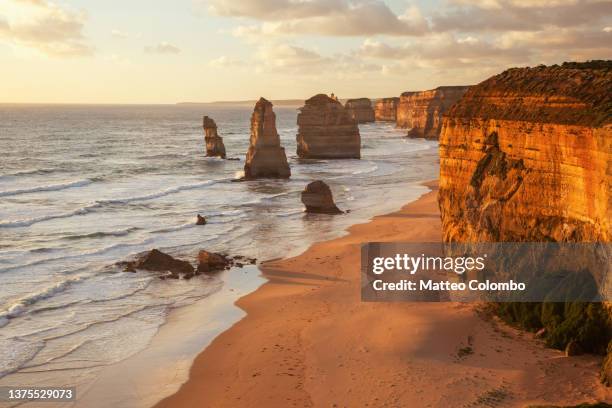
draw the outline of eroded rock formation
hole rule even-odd
[[[396,122],[397,118],[397,107],[399,103],[399,97],[393,97],[389,98],[383,98],[378,100],[375,105],[375,121],[387,121]]]
[[[333,159],[360,158],[360,149],[361,141],[357,123],[351,117],[347,111],[337,99],[329,97],[324,94],[318,94],[307,100],[297,116],[297,123],[299,128],[297,138],[297,155],[302,158],[328,158]]]
[[[217,157],[226,158],[226,152],[223,140],[217,133],[217,126],[214,120],[207,116],[203,116],[203,127],[205,135],[206,155],[210,157]]]
[[[371,100],[367,98],[359,98],[357,99],[350,99],[346,101],[345,106],[350,116],[358,123],[362,123],[373,122],[375,119],[374,111],[372,105]]]
[[[308,184],[305,189],[301,194],[301,200],[306,208],[306,212],[313,213],[336,214],[342,213],[342,211],[335,205],[330,187],[322,181],[318,180]]]
[[[469,87],[465,86],[443,86],[432,90],[416,92],[405,92],[401,94],[397,109],[397,117],[396,122],[398,127],[409,129],[408,134],[409,137],[417,137],[429,139],[438,139],[442,126],[442,119],[445,112],[462,97]]]
[[[256,104],[251,119],[251,128],[250,145],[247,153],[244,171],[246,179],[265,178],[289,178],[291,173],[284,148],[280,144],[280,139],[276,129],[276,117],[274,112],[272,103],[261,97]]]
[[[463,98],[452,107],[445,118],[440,138],[440,176],[439,199],[445,242],[509,242],[610,242],[612,238],[612,61],[595,61],[586,63],[568,63],[558,66],[510,69],[469,89]],[[501,317],[534,330],[544,327],[544,339],[549,346],[563,349],[573,342],[588,352],[604,352],[612,333],[610,305],[598,303],[569,303],[563,304],[499,304]],[[591,271],[602,292],[609,291],[611,277],[601,276],[606,271]],[[611,356],[608,356],[602,372],[602,381],[612,383]]]

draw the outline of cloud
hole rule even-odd
[[[222,69],[242,66],[245,64],[240,60],[236,59],[225,56],[221,56],[208,62],[208,65],[214,68]]]
[[[145,52],[153,54],[179,54],[181,51],[181,49],[174,45],[164,41],[157,44],[153,46],[147,46],[144,48]]]
[[[115,29],[111,30],[111,36],[115,38],[124,39],[128,38],[129,36],[128,34],[119,30]]]
[[[553,26],[567,28],[590,24],[609,18],[612,14],[612,2],[608,0],[459,0],[445,10],[434,13],[431,18],[432,22],[432,29],[437,32],[453,30],[469,32],[486,31],[537,31]]]
[[[396,15],[382,0],[244,0],[239,2],[232,0],[211,0],[210,11],[217,15],[235,17],[244,17],[260,21],[262,25],[256,28],[248,27],[253,34],[308,34],[334,36],[357,36],[382,34],[398,36],[415,35],[421,35],[429,31],[428,23],[416,6],[411,6],[401,15]],[[241,34],[246,34],[244,29]]]
[[[17,46],[35,49],[47,55],[62,57],[86,56],[93,54],[93,48],[86,40],[83,34],[84,25],[87,18],[85,13],[63,8],[52,2],[43,0],[1,0],[4,17],[0,17],[0,39]]]
[[[365,40],[357,54],[363,58],[374,58],[392,60],[406,60],[422,66],[443,66],[447,67],[473,65],[481,65],[505,63],[512,61],[525,61],[529,54],[528,50],[509,48],[503,48],[497,44],[470,36],[458,37],[448,34],[441,34],[422,39],[417,42],[410,42],[399,46],[395,46],[371,40]]]

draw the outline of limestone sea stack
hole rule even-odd
[[[399,97],[392,97],[390,98],[383,98],[376,101],[374,112],[375,110],[375,121],[385,121],[396,122],[397,118],[397,107],[399,103]]]
[[[308,213],[331,214],[339,214],[343,212],[335,205],[330,187],[322,181],[318,180],[308,184],[305,189],[301,194],[301,200],[305,206]]]
[[[220,157],[224,159],[226,158],[226,152],[223,140],[217,133],[217,126],[214,120],[207,116],[203,116],[203,127],[205,135],[206,155],[210,157]]]
[[[346,101],[345,106],[350,115],[357,123],[361,123],[374,122],[375,118],[374,111],[372,105],[371,100],[367,98],[359,98],[357,99],[350,99]]]
[[[465,86],[443,86],[432,90],[415,92],[405,92],[401,94],[397,109],[397,117],[396,121],[397,127],[409,129],[408,136],[430,139],[438,139],[442,125],[442,120],[444,113],[463,96],[469,87]]]
[[[440,138],[440,175],[439,198],[444,240],[448,242],[591,242],[610,243],[612,239],[612,177],[610,171],[612,160],[612,61],[590,61],[592,62],[510,69],[469,89],[460,101],[452,107],[445,118]],[[496,306],[505,319],[515,322],[529,322],[527,328],[535,330],[541,329],[547,345],[563,349],[575,342],[586,352],[609,352],[601,373],[603,383],[612,384],[612,311],[609,304],[571,302],[558,305],[530,303],[515,308],[513,304],[501,304]],[[591,271],[594,280],[609,288],[610,278],[602,275],[605,271]]]
[[[357,122],[352,118],[344,107],[336,98],[332,98],[324,94],[318,94],[307,100],[297,116],[297,123],[299,128],[297,136],[297,155],[301,158],[338,159],[360,158],[360,149],[361,141]]]
[[[246,179],[267,178],[289,178],[291,174],[284,148],[280,144],[280,138],[277,132],[275,123],[276,119],[272,103],[261,97],[256,104],[251,119],[251,128],[250,145],[247,153],[244,173]]]

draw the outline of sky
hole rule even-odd
[[[163,103],[250,100],[263,96],[269,99],[304,99],[318,93],[334,93],[342,98],[398,96],[403,91],[431,89],[441,85],[467,85],[477,83],[510,67],[612,58],[612,0],[198,0],[0,0],[0,103]]]

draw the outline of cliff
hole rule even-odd
[[[246,179],[265,178],[289,178],[291,173],[287,160],[284,148],[280,146],[280,138],[276,129],[276,117],[274,112],[272,103],[261,97],[256,104],[251,119],[251,130],[250,143],[246,158],[244,170]]]
[[[203,116],[203,128],[205,136],[206,152],[206,156],[213,157],[217,157],[226,158],[226,152],[223,140],[217,133],[217,126],[214,120],[207,116]]]
[[[440,178],[439,201],[445,242],[509,242],[610,242],[612,237],[611,219],[612,163],[612,60],[586,63],[568,63],[558,66],[511,69],[470,88],[460,101],[451,108],[445,118],[440,137]],[[553,347],[564,348],[577,342],[584,351],[604,352],[611,338],[610,311],[604,303],[561,303],[498,304],[500,315],[509,321],[532,330],[544,328],[546,343]],[[608,364],[601,376],[604,381],[612,382],[612,364]],[[594,277],[609,285],[610,277]]]
[[[389,98],[383,98],[378,100],[375,105],[375,121],[389,121],[396,122],[397,118],[397,107],[399,103],[400,98],[396,97]]]
[[[345,103],[345,107],[350,115],[357,123],[361,123],[374,122],[375,118],[374,111],[372,105],[371,100],[367,98],[359,98],[357,99],[350,99]]]
[[[398,127],[410,129],[408,133],[408,137],[419,137],[429,139],[438,139],[442,126],[442,119],[444,114],[462,97],[469,87],[465,86],[443,86],[432,90],[415,92],[405,92],[401,94],[397,109],[397,117],[396,122]]]
[[[449,241],[609,241],[612,236],[610,191],[612,184],[612,63],[599,69],[577,65],[513,69],[493,77],[470,89],[448,113],[440,138],[440,198],[445,239]]]
[[[360,149],[361,141],[357,123],[351,117],[347,111],[339,101],[324,94],[318,94],[307,100],[298,115],[297,122],[299,129],[296,139],[298,156],[302,158],[329,158],[333,159],[360,158]]]

